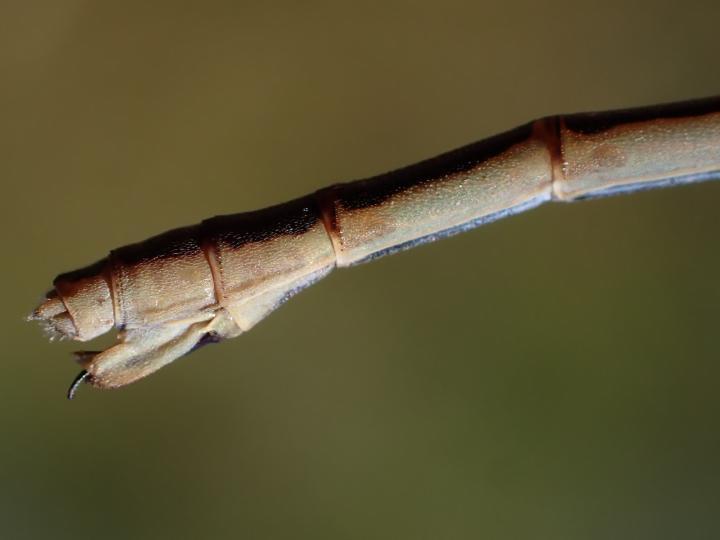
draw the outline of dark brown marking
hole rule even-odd
[[[103,273],[104,272],[108,262],[107,258],[102,259],[85,267],[58,275],[53,282],[54,287],[61,282],[76,282],[83,279],[94,277]]]
[[[200,227],[196,225],[184,227],[170,230],[141,242],[124,246],[112,251],[111,258],[114,263],[119,263],[128,266],[138,265],[148,261],[168,258],[183,257],[200,252]]]
[[[379,205],[388,199],[413,187],[423,185],[451,175],[470,170],[485,161],[501,154],[514,145],[527,140],[532,136],[534,121],[506,132],[441,155],[431,159],[374,177],[334,186],[339,205],[344,209],[355,210]]]
[[[201,225],[203,242],[221,242],[234,249],[239,248],[249,243],[261,242],[282,236],[300,236],[318,224],[321,219],[319,206],[314,197],[310,195],[281,204],[260,210],[236,214],[217,216],[203,221]]]
[[[181,258],[202,253],[206,258],[213,256],[210,249],[215,247],[221,242],[233,248],[237,248],[251,242],[261,242],[284,235],[301,235],[317,224],[320,219],[319,208],[313,196],[306,196],[289,202],[260,210],[238,214],[218,216],[205,220],[200,224],[170,230],[141,242],[121,247],[111,252],[110,260],[113,267],[123,266],[127,267],[167,258]],[[94,270],[94,266],[65,275],[77,275]],[[222,297],[222,284],[215,291]],[[214,278],[216,273],[208,260]],[[122,302],[120,302],[118,311],[122,311]]]
[[[664,104],[653,106],[617,110],[566,115],[562,117],[568,130],[581,134],[593,135],[622,125],[661,119],[671,119],[700,116],[720,112],[720,96],[677,103]]]

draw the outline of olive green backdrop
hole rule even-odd
[[[0,311],[0,538],[504,539],[707,538],[720,536],[720,368],[718,351],[720,184],[708,184],[567,205],[551,205],[453,238],[334,274],[301,294],[244,337],[199,351],[133,386],[107,393],[83,387],[73,403],[63,395],[77,368],[69,358],[74,343],[49,343],[36,326],[22,322],[59,273],[94,261],[114,247],[217,214],[251,210],[295,197],[328,184],[376,174],[441,152],[543,115],[686,99],[720,93],[717,1],[433,2],[322,3],[7,1],[0,8],[0,165],[3,266]]]

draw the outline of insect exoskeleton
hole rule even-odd
[[[46,298],[31,315],[32,319],[41,321],[52,338],[64,338],[82,341],[87,341],[108,331],[114,326],[115,320],[110,284],[106,274],[108,259],[104,259],[79,270],[59,275],[54,282],[54,288],[46,294]]]
[[[88,341],[112,329],[118,328],[118,343],[103,351],[80,351],[74,354],[83,371],[77,381],[103,388],[120,387],[144,377],[204,344],[236,336],[248,330],[295,293],[328,273],[335,265],[335,254],[314,196],[309,196],[273,208],[229,216],[216,216],[196,225],[171,230],[147,240],[113,250],[108,257],[80,270],[62,274],[55,279],[54,288],[29,318],[42,322],[52,337]]]
[[[84,269],[58,276],[54,289],[31,317],[45,323],[52,335],[86,342],[116,326],[119,343],[102,352],[80,352],[75,355],[84,370],[71,388],[71,394],[82,380],[103,388],[123,386],[153,372],[204,343],[236,336],[248,330],[291,296],[329,273],[333,268],[354,265],[466,230],[553,201],[569,201],[720,178],[720,98],[714,98],[647,108],[546,117],[426,161],[371,178],[337,184],[280,205],[256,211],[210,218],[199,224],[169,231],[142,242],[113,250],[108,257]]]

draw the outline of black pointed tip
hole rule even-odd
[[[67,399],[72,400],[78,388],[85,380],[90,374],[86,370],[82,370],[75,378],[71,384],[67,392]]]

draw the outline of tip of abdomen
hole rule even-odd
[[[77,335],[77,330],[74,323],[63,302],[54,290],[48,293],[43,301],[38,306],[27,318],[28,321],[38,321],[51,339],[62,338],[74,339]]]

